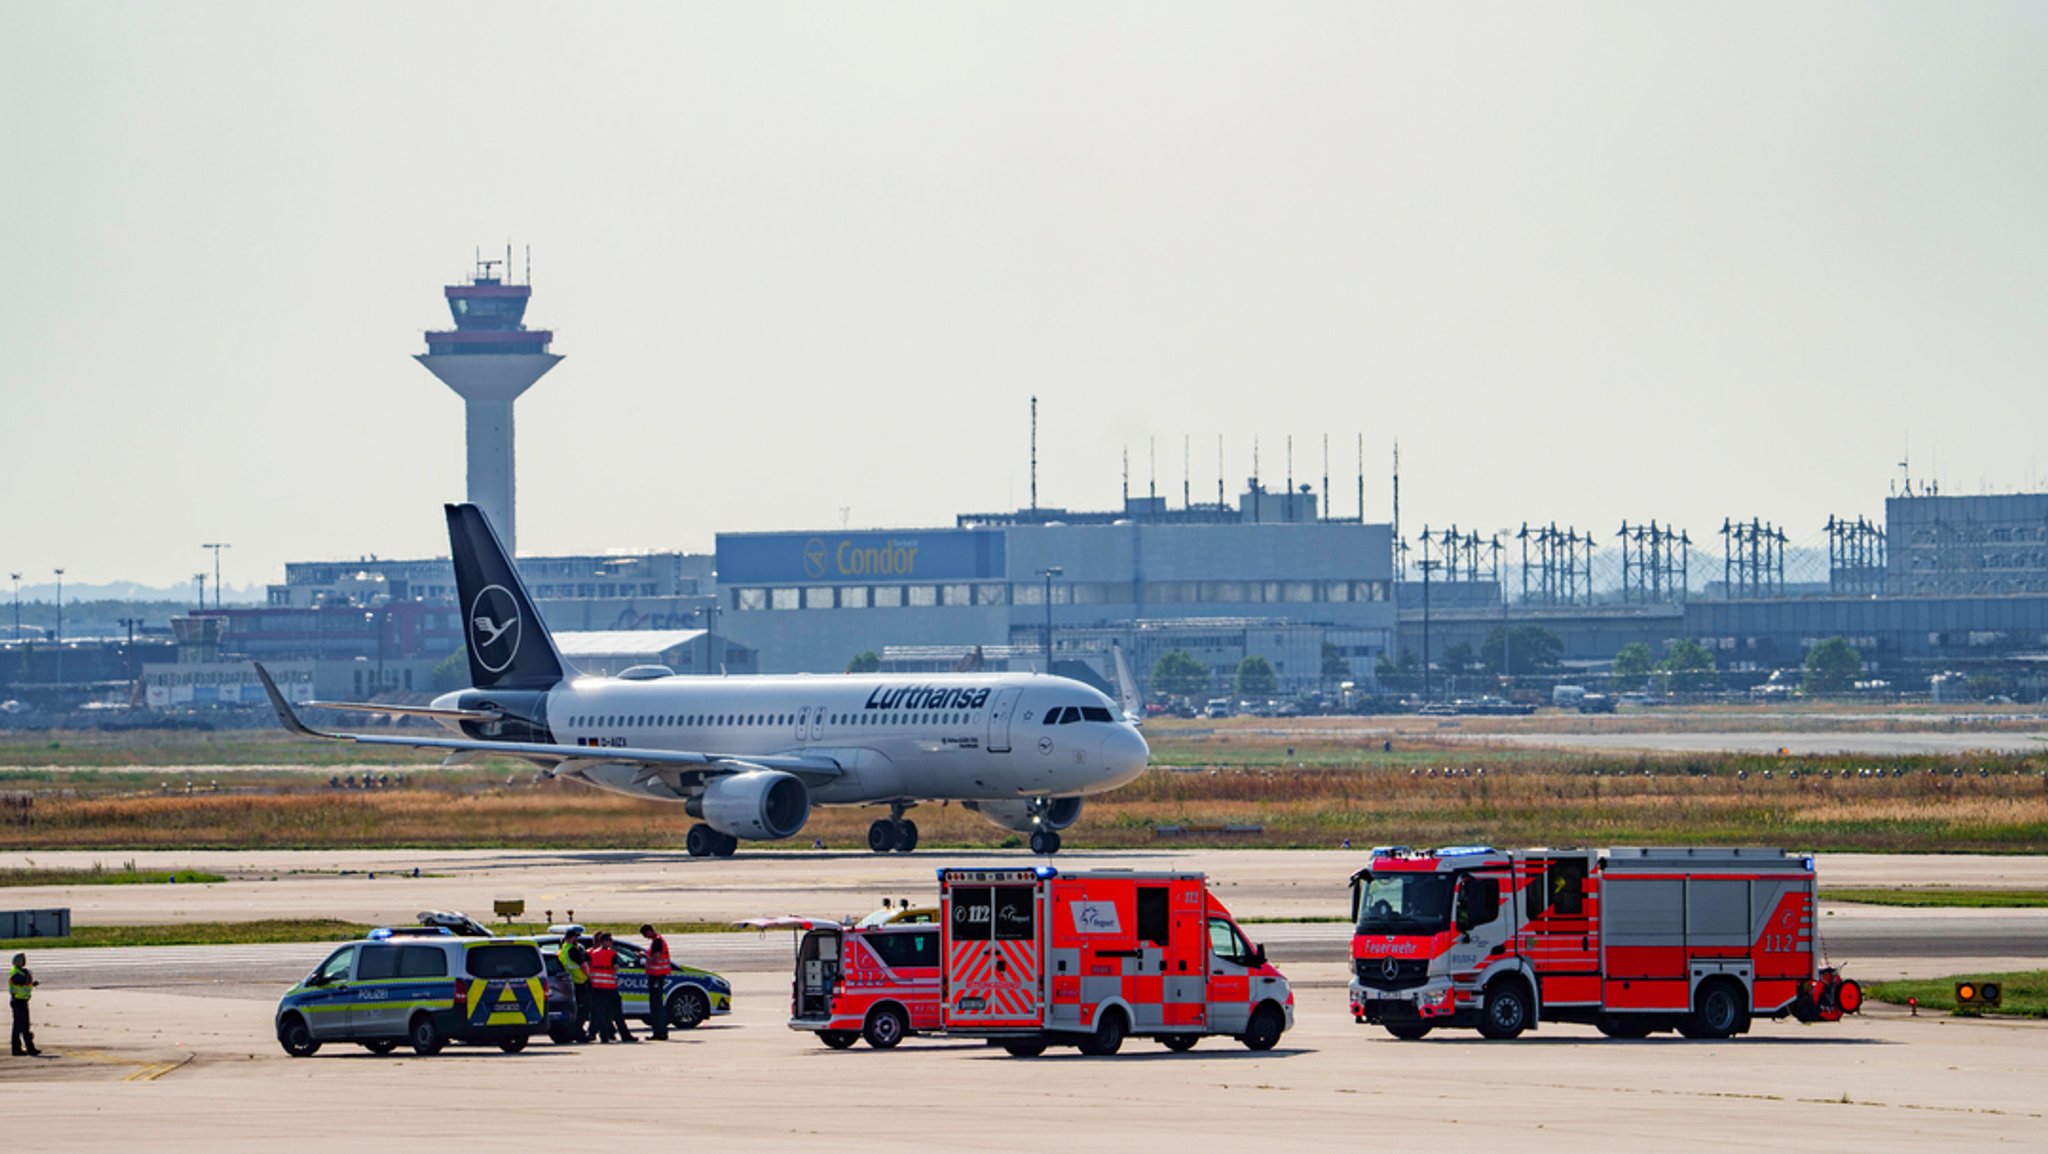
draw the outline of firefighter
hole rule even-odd
[[[620,994],[616,952],[610,934],[600,930],[595,936],[594,947],[589,953],[589,979],[593,1016],[599,1041],[608,1044],[616,1038],[623,1042],[637,1042],[637,1038],[630,1031],[624,1018]]]
[[[34,987],[39,984],[27,968],[25,953],[15,953],[12,958],[9,980],[9,997],[12,1016],[11,1051],[14,1056],[35,1056],[41,1053],[35,1045],[30,1019],[29,1005]]]
[[[639,933],[647,942],[645,965],[648,987],[649,1024],[654,1040],[667,1040],[669,1022],[665,998],[666,979],[672,971],[672,961],[667,943],[651,924],[643,924]]]
[[[566,930],[558,947],[558,957],[572,984],[577,1041],[588,1042],[592,1037],[590,1025],[592,1016],[587,953],[580,940],[581,930],[577,926]]]

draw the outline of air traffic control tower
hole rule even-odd
[[[531,292],[530,284],[508,284],[499,274],[499,260],[480,260],[469,282],[444,287],[455,329],[425,333],[429,352],[415,359],[466,402],[468,500],[485,512],[508,552],[516,556],[513,402],[563,358],[548,351],[553,332],[527,329],[522,322]]]

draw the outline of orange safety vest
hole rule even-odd
[[[672,964],[669,949],[664,938],[657,934],[650,938],[646,956],[645,971],[650,977],[667,976],[672,972]]]
[[[615,950],[605,945],[588,953],[589,983],[593,989],[618,989],[618,979]]]

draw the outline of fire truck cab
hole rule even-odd
[[[1173,1051],[1186,1051],[1206,1035],[1231,1035],[1252,1050],[1269,1050],[1293,1023],[1293,994],[1287,980],[1243,933],[1198,872],[1060,871],[1043,866],[1022,870],[941,869],[942,1025],[947,1034],[987,1037],[1016,1056],[1033,1056],[1054,1045],[1074,1045],[1089,1055],[1113,1055],[1128,1036],[1153,1037]]]
[[[1350,999],[1355,1022],[1380,1024],[1398,1039],[1418,1039],[1438,1027],[1475,1027],[1488,1038],[1511,1039],[1545,1019],[1592,1024],[1610,1037],[1639,1037],[1671,1028],[1693,1038],[1722,1038],[1746,1032],[1754,1015],[1830,1021],[1861,1006],[1857,984],[1817,965],[1814,860],[1777,849],[1639,848],[1500,851],[1486,846],[1423,850],[1382,846],[1351,879],[1354,932]]]

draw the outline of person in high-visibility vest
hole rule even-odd
[[[648,987],[649,1024],[654,1040],[667,1040],[669,1023],[665,995],[666,980],[672,971],[672,960],[667,943],[651,924],[643,924],[639,932],[647,942],[645,965]]]
[[[611,1043],[616,1035],[621,1042],[638,1042],[637,1038],[630,1031],[624,1017],[619,989],[617,957],[611,936],[607,931],[599,931],[595,936],[594,947],[589,953],[589,974],[595,1026],[600,1043]]]
[[[588,954],[580,942],[581,930],[572,926],[564,934],[558,948],[558,957],[572,984],[577,1042],[587,1042],[592,1040],[590,1025],[592,1015],[589,989]]]
[[[12,958],[9,980],[9,998],[12,1015],[11,1051],[14,1056],[34,1056],[40,1053],[35,1044],[30,1021],[29,1005],[34,987],[39,984],[27,968],[25,954],[16,953]]]

